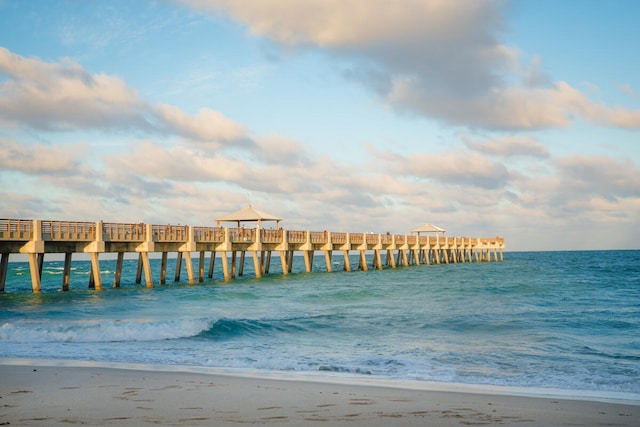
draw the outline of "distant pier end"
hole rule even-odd
[[[345,272],[353,269],[368,270],[365,254],[373,252],[372,269],[412,265],[493,261],[503,261],[504,239],[500,237],[484,238],[432,236],[334,232],[328,231],[299,231],[279,229],[263,229],[258,221],[256,228],[233,227],[210,227],[178,225],[125,224],[119,223],[9,219],[0,219],[0,292],[4,292],[10,254],[26,254],[29,262],[33,292],[41,292],[41,278],[44,254],[65,254],[62,290],[69,290],[72,255],[80,253],[89,254],[91,261],[90,287],[99,290],[103,287],[99,259],[100,253],[116,253],[117,257],[113,287],[120,287],[124,253],[139,253],[136,283],[141,283],[143,274],[147,288],[154,285],[148,253],[161,253],[161,269],[158,284],[166,284],[166,269],[169,251],[177,253],[175,281],[179,281],[183,259],[186,266],[189,283],[203,282],[205,275],[205,254],[210,251],[208,277],[213,278],[214,265],[219,255],[225,282],[243,273],[246,252],[251,252],[256,278],[269,273],[272,252],[279,252],[282,274],[290,274],[294,253],[302,253],[306,272],[312,272],[315,251],[324,252],[327,272],[332,272],[332,255],[334,251],[342,252]],[[358,266],[350,265],[349,254],[354,251],[359,253]],[[191,256],[194,252],[199,254],[198,272],[196,277]]]

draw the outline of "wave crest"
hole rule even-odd
[[[136,320],[75,321],[62,324],[44,324],[35,321],[7,322],[0,326],[0,342],[16,343],[71,342],[121,342],[166,340],[183,338],[195,336],[211,328],[215,321],[214,319],[200,318],[186,318],[182,319],[146,321]]]

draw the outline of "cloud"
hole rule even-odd
[[[620,84],[619,87],[620,91],[628,95],[634,99],[638,99],[638,92],[629,84]]]
[[[8,78],[0,82],[0,120],[11,125],[25,125],[42,130],[56,130],[134,128],[149,129],[151,124],[146,116],[146,108],[136,92],[127,87],[120,79],[102,74],[91,75],[78,64],[67,58],[58,63],[47,63],[37,59],[21,57],[0,46],[0,76],[4,75]]]
[[[571,194],[572,198],[587,199],[594,197],[601,197],[606,200],[612,201],[621,198],[640,198],[640,168],[628,159],[616,160],[606,156],[593,156],[575,155],[557,159],[553,162],[558,171],[561,189],[561,193],[567,195]]]
[[[246,137],[248,131],[245,127],[226,117],[222,114],[216,111],[206,108],[201,108],[196,116],[190,116],[180,109],[174,106],[162,104],[155,107],[154,110],[156,115],[170,133],[182,136],[186,138],[201,141],[236,141]]]
[[[48,175],[53,174],[61,176],[66,176],[77,174],[82,167],[82,162],[81,157],[85,147],[81,144],[51,146],[42,144],[21,144],[16,141],[0,137],[0,170],[6,171],[11,170],[20,172],[31,175]]]
[[[197,182],[232,182],[237,181],[250,174],[250,167],[245,161],[224,156],[220,154],[210,154],[182,145],[178,145],[167,147],[151,141],[144,142],[132,145],[132,149],[128,152],[119,153],[115,155],[105,155],[104,160],[109,170],[114,174],[119,174],[123,171],[127,171],[126,175],[135,175],[145,177],[161,182],[168,180],[174,181]]]
[[[465,37],[467,33],[475,31],[477,18],[481,16],[495,24],[499,23],[492,14],[492,2],[483,0],[451,2],[443,1],[406,0],[400,5],[391,5],[384,0],[310,0],[303,2],[295,0],[274,0],[267,3],[260,1],[212,0],[182,0],[182,2],[196,9],[215,12],[228,12],[233,18],[249,26],[252,34],[273,39],[280,43],[292,46],[303,44],[311,44],[323,47],[334,47],[374,45],[384,42],[428,35],[444,40]],[[453,29],[449,26],[453,21],[461,26]]]
[[[476,187],[488,189],[496,189],[504,186],[509,182],[510,173],[504,165],[476,152],[470,151],[462,151],[439,154],[415,154],[409,157],[404,157],[392,167],[393,173],[408,176],[412,176],[441,184],[448,185]]]
[[[123,132],[131,130],[147,134],[176,136],[199,142],[214,142],[226,144],[248,139],[247,129],[221,113],[204,107],[193,117],[177,107],[163,104],[153,105],[140,98],[136,91],[130,88],[119,78],[103,74],[92,74],[67,57],[58,63],[49,63],[36,59],[23,57],[0,47],[0,76],[6,76],[6,80],[0,80],[0,121],[10,126],[27,126],[38,130],[55,131],[98,130]]]
[[[549,158],[549,152],[546,146],[538,142],[535,138],[511,135],[501,137],[484,141],[480,141],[469,138],[463,138],[465,145],[470,149],[488,155],[506,158],[513,157],[524,157],[545,158]]]
[[[270,135],[268,136],[260,136],[255,138],[255,142],[259,150],[255,153],[258,161],[268,164],[276,164],[290,166],[303,166],[308,165],[312,162],[311,159],[312,154],[296,140],[276,135]]]
[[[501,42],[507,26],[503,16],[507,3],[499,0],[406,0],[400,3],[381,0],[280,0],[265,2],[257,0],[181,0],[198,11],[217,14],[225,13],[248,28],[252,35],[269,39],[285,48],[319,48],[348,63],[345,75],[373,90],[382,100],[400,111],[406,111],[454,125],[492,129],[536,129],[565,127],[580,119],[608,126],[631,128],[640,128],[640,110],[610,107],[592,102],[586,95],[562,81],[554,82],[542,67],[542,57],[533,55],[529,64],[523,64],[522,55],[517,49]]]

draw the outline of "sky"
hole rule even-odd
[[[640,245],[640,43],[640,2],[633,0],[528,0],[506,1],[480,0],[158,0],[32,1],[0,0],[0,217],[133,223],[215,225],[215,219],[249,204],[283,218],[282,228],[296,230],[408,234],[416,226],[430,222],[447,230],[448,236],[505,237],[507,250],[639,249]]]

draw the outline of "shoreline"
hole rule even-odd
[[[376,426],[426,425],[441,426],[481,424],[544,426],[567,425],[605,425],[634,426],[640,424],[640,402],[605,401],[552,396],[533,396],[514,394],[491,388],[412,384],[417,382],[340,377],[270,374],[246,371],[242,372],[193,367],[159,367],[152,365],[122,364],[26,359],[0,359],[0,403],[3,407],[0,424],[56,426],[74,424],[97,425],[203,425],[272,424],[306,425],[321,422],[325,425]]]
[[[281,381],[318,383],[389,388],[405,390],[462,393],[535,398],[544,398],[611,403],[640,406],[640,394],[625,392],[611,392],[516,386],[427,381],[403,379],[396,379],[374,376],[368,376],[344,373],[284,371],[269,371],[185,365],[165,365],[119,362],[89,361],[63,359],[7,358],[0,357],[0,366],[21,366],[69,368],[91,368],[146,372],[195,374]]]

